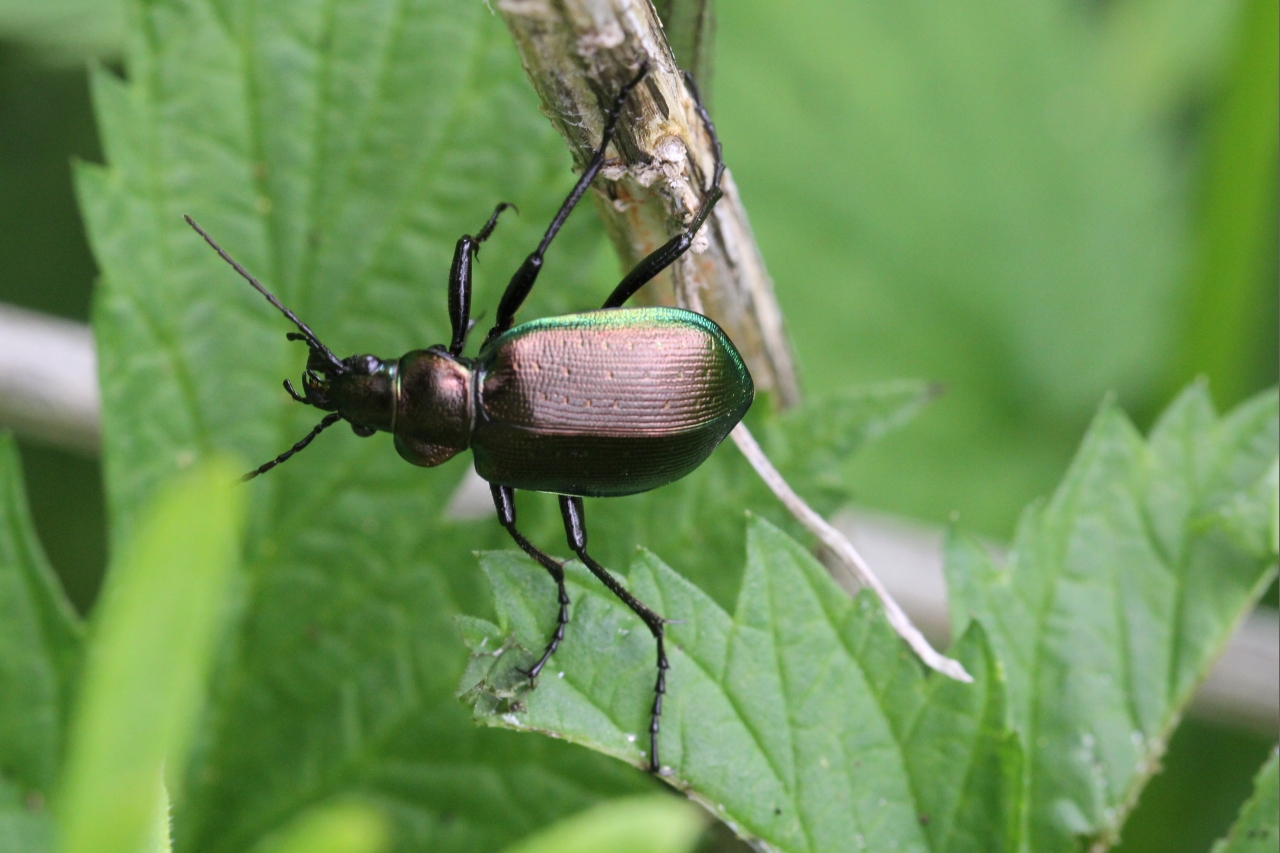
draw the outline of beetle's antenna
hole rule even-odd
[[[241,477],[239,482],[246,482],[266,472],[288,460],[294,455],[307,447],[319,434],[342,418],[340,413],[335,412],[328,415],[303,438],[296,443],[288,450],[282,453],[274,459],[262,465]]]
[[[212,237],[205,231],[188,215],[183,214],[185,221],[216,251],[218,255],[299,328],[303,337],[311,348],[323,354],[338,372],[346,372],[345,366],[319,339],[311,329],[286,307],[253,276],[214,241]]]

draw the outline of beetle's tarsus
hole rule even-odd
[[[658,739],[663,700],[666,690],[666,672],[669,668],[669,662],[665,653],[664,632],[664,619],[636,598],[606,569],[594,560],[586,550],[587,540],[583,502],[580,497],[560,495],[559,501],[569,546],[592,573],[617,597],[644,622],[655,639],[657,648],[657,674],[654,699],[651,711],[650,735],[649,772],[658,774],[661,767],[658,755]]]
[[[285,379],[283,383],[284,388],[294,401],[305,404],[308,404],[308,400],[296,391],[289,380]]]
[[[559,609],[557,616],[557,625],[539,660],[527,670],[517,670],[529,678],[532,688],[538,675],[562,642],[569,619],[570,600],[565,585],[564,563],[551,557],[532,545],[515,526],[516,517],[514,491],[511,487],[491,484],[490,488],[499,522],[523,551],[546,569],[557,585]]]
[[[513,204],[505,202],[498,203],[489,219],[479,232],[475,235],[474,240],[475,244],[472,249],[474,256],[478,257],[480,249],[480,245],[490,237],[496,226],[500,214],[507,209],[515,210],[518,215],[518,208]]]

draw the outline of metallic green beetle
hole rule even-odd
[[[658,736],[668,662],[664,648],[664,620],[630,593],[587,552],[582,496],[611,497],[648,491],[681,478],[700,465],[746,413],[754,397],[753,381],[738,351],[716,323],[698,313],[674,308],[621,308],[628,298],[685,252],[721,195],[722,160],[714,129],[686,75],[716,155],[714,172],[704,202],[687,229],[645,258],[618,285],[600,310],[532,321],[512,328],[515,314],[536,281],[547,248],[600,169],[627,97],[647,72],[644,68],[618,92],[608,112],[599,147],[535,250],[514,274],[500,302],[496,322],[474,360],[461,356],[470,327],[471,269],[474,258],[508,205],[500,203],[479,233],[459,239],[448,283],[452,343],[413,351],[391,361],[364,354],[338,359],[309,328],[226,253],[188,216],[187,221],[220,255],[299,328],[288,337],[308,344],[309,356],[300,394],[286,379],[285,388],[295,400],[330,412],[309,434],[284,453],[244,476],[247,481],[291,458],[330,425],[345,419],[359,437],[391,432],[399,455],[415,465],[433,467],[470,447],[478,474],[490,484],[499,520],[520,548],[549,571],[558,588],[558,623],[540,658],[524,672],[533,682],[559,646],[570,617],[562,563],[533,546],[516,528],[515,489],[558,493],[569,546],[589,570],[645,622],[656,640],[658,673],[651,712],[649,769],[659,773]]]

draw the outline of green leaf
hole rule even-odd
[[[23,795],[19,787],[0,776],[0,853],[42,853],[53,850],[54,834],[54,824],[46,810],[44,798]]]
[[[314,807],[300,816],[278,833],[266,839],[255,848],[255,853],[378,853],[388,846],[388,828],[385,816],[370,804],[358,801],[340,801]]]
[[[1230,60],[1229,51],[1233,26],[1238,22],[1243,1],[1206,4],[1191,0],[1126,0],[1102,10],[1100,34],[1111,86],[1132,108],[1147,114],[1153,122],[1166,122],[1192,98],[1202,98],[1220,85],[1224,65]]]
[[[1280,13],[1272,0],[1245,0],[1239,11],[1231,68],[1209,124],[1204,145],[1195,252],[1189,278],[1191,301],[1183,350],[1182,379],[1200,372],[1208,375],[1221,401],[1234,404],[1259,386],[1258,350],[1263,348],[1268,363],[1274,346],[1260,347],[1274,332],[1274,310],[1258,310],[1273,301],[1277,285],[1275,266],[1276,199],[1270,189],[1276,183],[1280,87],[1280,48],[1271,35],[1280,25]]]
[[[612,853],[685,853],[692,850],[704,823],[697,810],[689,804],[668,796],[646,796],[618,800],[602,804],[563,820],[508,848],[504,853],[598,853],[603,850]]]
[[[130,853],[167,848],[168,809],[161,773],[180,780],[203,700],[216,642],[228,614],[239,547],[243,492],[233,489],[234,468],[221,460],[204,463],[161,492],[137,528],[135,538],[123,544],[111,568],[95,614],[58,802],[60,849],[66,853]]]
[[[1214,845],[1212,853],[1271,853],[1276,850],[1280,835],[1278,828],[1280,821],[1280,792],[1278,782],[1277,753],[1274,749],[1270,757],[1257,774],[1254,784],[1254,794],[1244,805],[1236,822],[1226,837]]]
[[[544,229],[573,182],[569,156],[538,108],[501,22],[475,0],[254,3],[247,0],[151,0],[133,3],[125,82],[104,71],[94,74],[94,98],[108,165],[77,169],[80,200],[103,279],[94,307],[102,386],[105,479],[114,540],[125,541],[157,484],[193,461],[220,450],[265,462],[306,434],[320,414],[291,402],[279,385],[304,369],[306,348],[284,340],[291,325],[246,285],[180,219],[189,213],[341,354],[373,351],[389,357],[447,340],[446,282],[455,241],[481,226],[498,200],[517,203],[521,215],[504,217],[481,257],[473,307],[491,318],[499,293]],[[175,811],[176,847],[214,852],[247,850],[315,805],[351,794],[385,803],[396,842],[413,851],[495,850],[543,824],[608,796],[642,789],[648,782],[584,752],[477,729],[451,695],[466,659],[452,627],[452,614],[484,607],[483,580],[468,554],[504,541],[496,523],[451,523],[441,514],[469,459],[424,472],[400,460],[386,435],[360,440],[337,428],[321,436],[304,454],[245,488],[252,506],[244,562],[249,581],[240,629],[220,661],[206,726]],[[571,217],[521,318],[598,305],[617,278],[600,227],[588,208]]]
[[[1277,401],[1273,390],[1219,418],[1203,385],[1193,385],[1165,412],[1145,442],[1114,405],[1104,404],[1064,481],[1052,498],[1027,510],[1006,565],[996,565],[977,541],[956,535],[948,541],[946,567],[954,631],[962,631],[972,618],[985,626],[1008,680],[1009,716],[1026,749],[1024,788],[1026,845],[1036,851],[1076,850],[1079,836],[1112,843],[1147,779],[1154,773],[1176,719],[1234,630],[1275,575]]]
[[[63,754],[65,729],[82,650],[83,630],[44,555],[33,528],[28,508],[18,452],[11,434],[0,432],[0,782],[6,789],[0,814],[16,809],[12,820],[26,822],[27,803],[38,813],[53,787]],[[6,834],[0,830],[0,850]]]
[[[118,56],[123,42],[126,3],[122,0],[0,0],[0,36],[34,45],[46,60],[70,64],[82,62],[88,56]]]
[[[159,793],[154,802],[147,834],[141,849],[144,853],[172,853],[172,830],[170,818],[172,805],[166,785],[162,782],[158,787]]]
[[[887,625],[873,596],[850,600],[806,550],[763,519],[749,525],[747,569],[733,616],[647,551],[637,556],[629,575],[632,592],[672,622],[667,629],[670,661],[659,751],[666,781],[688,793],[742,835],[783,851],[865,850],[1015,850],[1020,748],[1005,727],[1004,691],[980,628],[969,631],[955,651],[976,679],[971,686],[928,674]],[[554,588],[544,570],[514,552],[489,552],[480,558],[493,588],[499,624],[468,618],[459,624],[474,656],[459,689],[480,721],[492,726],[547,733],[644,766],[654,674],[654,644],[641,622],[577,564],[568,565],[573,617],[565,640],[533,691],[517,668],[528,665],[554,628]]]

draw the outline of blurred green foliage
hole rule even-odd
[[[217,458],[199,465],[162,489],[146,509],[133,537],[119,550],[91,622],[56,802],[61,853],[124,853],[168,849],[169,802],[164,792],[164,776],[181,783],[189,750],[197,735],[197,721],[203,718],[204,696],[217,645],[223,636],[237,583],[245,494],[232,488],[237,467]]]
[[[47,65],[33,47],[0,40],[0,260],[0,300],[82,321],[88,319],[91,286],[95,270],[70,184],[69,161],[73,156],[97,159],[100,155],[82,66]],[[31,507],[50,558],[59,571],[75,604],[84,612],[96,592],[105,560],[105,519],[96,460],[32,442],[22,442],[22,458],[31,484]]]
[[[1216,379],[1218,395],[1234,400],[1276,375],[1276,255],[1277,158],[1280,88],[1275,34],[1280,27],[1277,3],[1272,0],[1246,0],[1220,98],[1206,128],[1197,203],[1191,277],[1191,308],[1182,356],[1187,372],[1201,372]]]
[[[55,65],[76,66],[87,58],[118,55],[125,37],[126,3],[115,0],[0,0],[0,38],[21,43],[38,52],[42,62]]]
[[[598,853],[603,850],[612,853],[688,853],[693,847],[703,827],[704,820],[699,810],[691,804],[666,795],[650,795],[609,801],[563,820],[512,845],[503,853]]]
[[[378,853],[388,848],[390,840],[386,817],[383,813],[368,803],[357,800],[339,801],[312,807],[252,848],[254,853]]]
[[[13,437],[0,431],[0,696],[5,697],[0,709],[0,844],[12,849],[47,849],[52,834],[47,808],[65,752],[65,734],[79,669],[84,637],[83,626],[62,595],[59,584],[31,527],[22,473]]]
[[[1131,0],[1091,6],[999,0],[939,7],[924,3],[774,3],[746,1],[721,7],[715,107],[729,158],[773,274],[810,389],[858,379],[910,375],[943,382],[949,391],[926,417],[860,460],[851,474],[863,501],[940,521],[957,509],[967,525],[1007,538],[1018,506],[1051,488],[1102,392],[1112,390],[1145,421],[1184,378],[1181,347],[1189,304],[1187,263],[1196,250],[1190,224],[1206,124],[1213,122],[1237,23],[1233,5]],[[1275,380],[1274,305],[1261,302],[1246,316],[1224,313],[1212,334],[1250,352],[1247,378],[1214,370],[1210,384],[1231,390],[1219,400],[1231,404]],[[1254,299],[1276,291],[1276,266],[1257,264],[1246,287]],[[1256,211],[1248,227],[1275,235],[1275,208]],[[1200,298],[1213,301],[1222,282],[1207,280]],[[1258,375],[1255,363],[1270,364],[1270,376]]]
[[[867,503],[941,521],[957,509],[967,526],[1007,538],[1019,506],[1055,483],[1102,392],[1117,389],[1126,408],[1150,415],[1188,371],[1207,371],[1219,402],[1231,403],[1276,380],[1275,27],[1253,22],[1275,15],[1275,3],[1150,0],[1028,4],[991,0],[955,8],[830,0],[791,4],[745,0],[721,6],[713,106],[729,158],[775,279],[810,392],[832,391],[866,379],[912,376],[944,382],[948,391],[924,417],[845,466],[845,481]],[[70,188],[66,159],[100,157],[78,59],[95,54],[115,62],[124,25],[117,5],[96,0],[0,0],[0,222],[0,299],[85,320],[93,269]],[[78,607],[89,606],[104,559],[103,519],[96,471],[90,461],[28,443],[23,446],[37,526]],[[1143,805],[1156,811],[1193,785],[1226,791],[1207,774],[1240,772],[1233,760],[1206,762],[1198,773],[1182,770],[1176,738],[1165,779],[1187,780]],[[1149,821],[1153,839],[1189,811],[1171,806],[1169,821]],[[1238,753],[1260,754],[1263,745],[1244,741]],[[1186,740],[1188,763],[1201,741]],[[598,255],[590,273],[609,269]],[[1141,809],[1130,828],[1145,826]]]

